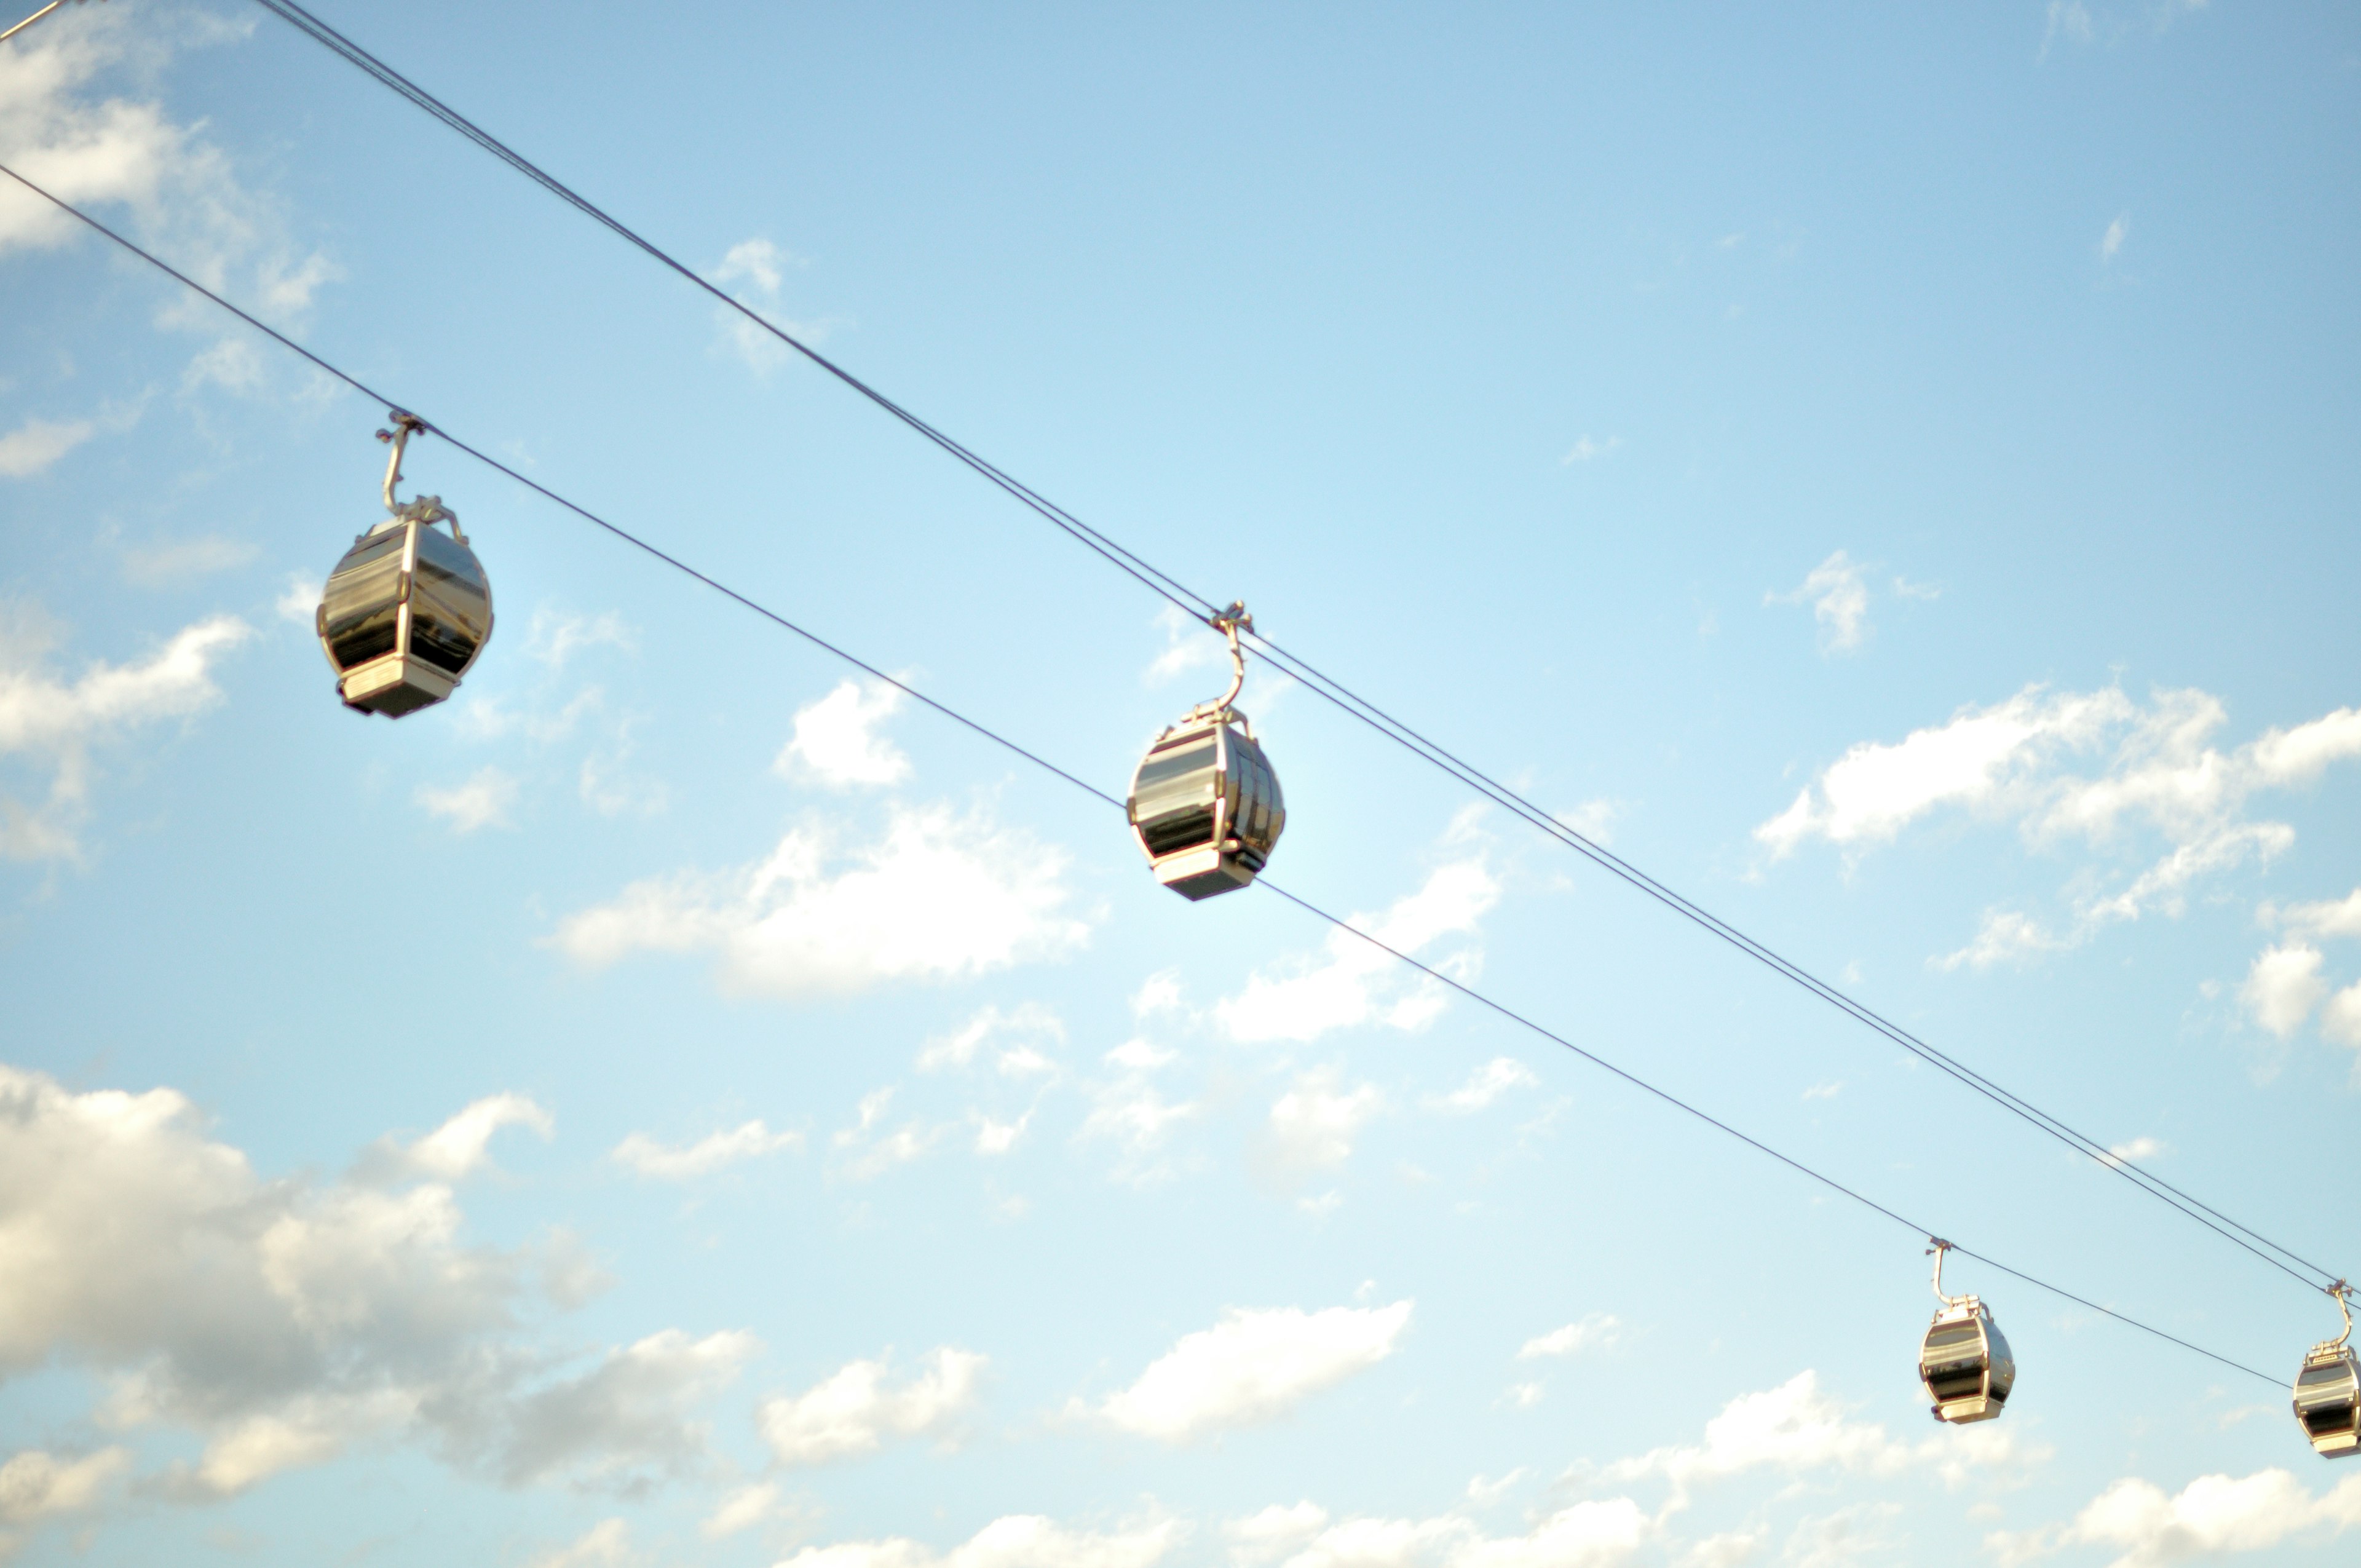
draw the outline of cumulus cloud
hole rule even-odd
[[[2228,716],[2218,699],[2196,690],[2158,692],[2145,707],[2112,688],[2088,694],[2055,693],[2032,685],[1997,705],[1962,708],[1944,724],[1916,730],[1899,742],[1857,743],[1804,789],[1786,811],[1759,826],[1754,836],[1778,860],[1815,838],[1858,854],[1895,839],[1907,828],[1943,810],[2015,824],[2027,845],[2045,849],[2077,840],[2097,852],[2139,837],[2164,840],[2163,856],[2114,888],[2078,884],[2070,925],[2055,934],[2021,911],[1992,910],[1976,940],[1944,962],[1979,966],[2076,945],[2109,923],[2136,920],[2151,910],[2177,916],[2196,883],[2251,861],[2268,861],[2291,846],[2295,832],[2284,823],[2246,818],[2246,806],[2259,793],[2310,785],[2336,762],[2361,755],[2361,709],[2345,708],[2289,729],[2275,729],[2227,752],[2211,743]],[[2086,757],[2102,762],[2095,773],[2077,766]]]
[[[1661,1475],[1678,1487],[1763,1467],[1795,1472],[1828,1467],[1889,1474],[1907,1464],[1910,1453],[1876,1423],[1849,1421],[1841,1406],[1819,1390],[1816,1373],[1806,1370],[1778,1387],[1737,1398],[1707,1424],[1701,1443],[1667,1446],[1609,1465],[1606,1474],[1618,1480]]]
[[[0,1524],[25,1525],[93,1508],[114,1480],[130,1468],[132,1458],[129,1449],[112,1445],[75,1459],[62,1460],[43,1450],[17,1452],[0,1466]]]
[[[1262,1136],[1261,1157],[1277,1175],[1289,1176],[1339,1168],[1349,1158],[1358,1131],[1384,1109],[1384,1096],[1375,1085],[1367,1082],[1346,1089],[1338,1068],[1324,1065],[1298,1074],[1272,1105]]]
[[[1168,603],[1158,611],[1155,623],[1165,634],[1166,645],[1147,670],[1145,678],[1151,683],[1161,683],[1194,670],[1230,669],[1230,658],[1225,639],[1213,631],[1203,621]]]
[[[2257,1025],[2281,1039],[2290,1037],[2304,1024],[2330,989],[2320,974],[2323,956],[2319,949],[2301,942],[2271,946],[2256,959],[2238,995]]]
[[[1104,1532],[1068,1530],[1040,1516],[1007,1516],[992,1521],[969,1541],[939,1554],[917,1541],[901,1537],[804,1547],[776,1568],[1153,1568],[1181,1538],[1182,1527],[1170,1520],[1158,1520]]]
[[[753,1118],[731,1129],[717,1131],[693,1144],[680,1146],[665,1146],[643,1133],[633,1132],[621,1140],[610,1153],[610,1157],[645,1178],[668,1180],[685,1180],[706,1175],[727,1165],[802,1146],[803,1135],[795,1131],[772,1132],[762,1120]]]
[[[461,784],[445,787],[421,784],[414,793],[416,802],[433,815],[449,823],[454,831],[465,835],[488,827],[512,827],[509,815],[520,791],[519,780],[496,766],[486,765]]]
[[[1115,1076],[1086,1086],[1090,1107],[1076,1135],[1078,1142],[1104,1141],[1115,1144],[1119,1151],[1115,1174],[1126,1180],[1143,1184],[1169,1178],[1175,1168],[1165,1154],[1171,1133],[1202,1111],[1200,1102],[1169,1099],[1156,1080],[1156,1075],[1176,1059],[1176,1054],[1143,1039],[1132,1039],[1107,1052],[1104,1058]]]
[[[942,1125],[928,1126],[914,1119],[889,1132],[882,1131],[884,1113],[895,1092],[890,1086],[873,1091],[860,1102],[855,1124],[837,1131],[831,1141],[837,1155],[837,1171],[851,1180],[867,1180],[923,1157],[949,1129]]]
[[[980,1053],[989,1057],[1000,1076],[1015,1078],[1038,1077],[1055,1070],[1055,1064],[1043,1048],[1062,1045],[1066,1037],[1065,1025],[1054,1012],[1039,1003],[1025,1003],[1005,1013],[994,1003],[983,1006],[955,1032],[927,1040],[915,1061],[918,1071],[928,1073],[972,1066]]]
[[[730,990],[783,996],[859,991],[889,981],[962,979],[1072,951],[1087,938],[1088,926],[1066,913],[1065,855],[1020,830],[1000,827],[980,811],[961,816],[943,806],[895,807],[882,840],[844,852],[829,831],[815,828],[791,830],[767,859],[732,872],[652,879],[630,886],[616,900],[576,914],[560,924],[555,944],[578,961],[597,967],[641,950],[717,953],[720,981]]]
[[[1230,1310],[1214,1327],[1186,1334],[1165,1354],[1151,1364],[1131,1386],[1110,1396],[1097,1409],[1097,1416],[1121,1431],[1170,1442],[1183,1442],[1218,1430],[1277,1420],[1306,1398],[1385,1360],[1396,1351],[1411,1314],[1412,1302],[1405,1300],[1380,1309],[1334,1308],[1308,1313],[1298,1309]]]
[[[1500,1057],[1479,1067],[1464,1085],[1448,1094],[1432,1099],[1429,1103],[1441,1110],[1465,1114],[1483,1110],[1514,1089],[1535,1087],[1540,1081],[1531,1069],[1512,1058]]]
[[[744,1486],[730,1494],[699,1526],[699,1533],[708,1540],[722,1539],[765,1522],[780,1514],[780,1489],[776,1484],[763,1483]]]
[[[489,1165],[489,1139],[502,1127],[522,1126],[536,1132],[545,1140],[554,1135],[555,1121],[548,1112],[525,1095],[503,1091],[478,1099],[462,1109],[432,1132],[406,1145],[390,1136],[377,1140],[356,1165],[356,1175],[362,1179],[379,1183],[409,1177],[423,1177],[444,1182],[455,1182]]]
[[[0,436],[0,477],[22,478],[38,475],[96,433],[96,424],[90,421],[55,422],[34,418]]]
[[[2361,938],[2361,888],[2344,898],[2283,905],[2265,904],[2258,912],[2266,925],[2275,924],[2292,933],[2318,938]]]
[[[1797,587],[1785,593],[1766,593],[1764,604],[1810,604],[1819,629],[1819,644],[1823,652],[1849,652],[1857,649],[1867,637],[1870,596],[1865,578],[1868,568],[1851,560],[1846,551],[1839,549],[1813,569]]]
[[[803,258],[759,236],[733,245],[709,276],[745,309],[809,345],[824,341],[833,323],[827,319],[805,322],[791,320],[780,313],[781,297],[787,269],[803,265]],[[767,375],[792,360],[793,350],[736,311],[716,306],[716,326],[726,347],[757,374]]]
[[[1347,931],[1331,931],[1321,957],[1300,959],[1252,975],[1242,992],[1215,1003],[1214,1017],[1233,1039],[1308,1041],[1337,1029],[1375,1022],[1406,1031],[1424,1027],[1442,1013],[1447,994],[1442,986],[1406,969],[1396,959]],[[1432,872],[1420,889],[1397,901],[1383,916],[1354,915],[1350,923],[1402,953],[1419,956],[1449,936],[1473,937],[1482,917],[1499,900],[1501,886],[1479,856],[1447,862]],[[1477,949],[1465,946],[1433,963],[1442,971],[1459,979],[1474,972]]]
[[[247,188],[222,150],[203,139],[199,127],[175,124],[149,93],[162,66],[181,49],[244,35],[203,15],[137,15],[93,7],[54,16],[16,39],[0,58],[0,159],[67,203],[104,212],[204,286],[237,297],[258,315],[284,323],[302,316],[320,287],[340,274],[324,255],[302,252],[290,239],[276,203]],[[82,225],[11,181],[0,193],[0,257],[14,249],[54,249],[85,237]],[[203,319],[177,299],[163,313],[167,324],[192,324]],[[215,345],[251,354],[243,339],[225,338]],[[235,380],[208,370],[203,378]]]
[[[1529,1339],[1519,1351],[1519,1359],[1569,1356],[1587,1349],[1612,1343],[1620,1332],[1621,1323],[1611,1314],[1594,1313],[1546,1333]]]
[[[52,632],[37,609],[13,605],[0,620],[0,763],[47,776],[43,797],[28,803],[12,793],[0,792],[0,856],[27,861],[76,858],[80,852],[79,830],[87,819],[95,748],[122,742],[137,728],[196,715],[222,699],[212,674],[223,655],[253,634],[247,623],[233,616],[214,616],[185,627],[146,660],[122,666],[93,661],[77,679],[64,679],[49,666]]]
[[[986,1358],[979,1354],[945,1345],[924,1357],[918,1374],[895,1385],[884,1359],[852,1361],[800,1395],[777,1396],[762,1403],[757,1417],[761,1433],[782,1465],[809,1465],[875,1453],[887,1439],[946,1434],[974,1402]]]
[[[2120,1479],[2085,1507],[2068,1527],[2004,1542],[2026,1556],[2071,1543],[2101,1545],[2120,1551],[2109,1568],[2160,1568],[2164,1565],[2272,1550],[2285,1543],[2336,1533],[2361,1523],[2361,1477],[2348,1477],[2323,1495],[2314,1495],[2286,1470],[2272,1468],[2240,1478],[2217,1474],[2198,1477],[2174,1495],[2142,1478]]]
[[[879,681],[862,682],[847,679],[820,698],[798,709],[794,717],[792,736],[774,762],[774,770],[783,777],[813,779],[832,788],[888,785],[899,782],[910,774],[908,759],[876,731],[903,705],[904,693]]]
[[[626,1568],[636,1560],[630,1543],[628,1522],[620,1518],[610,1518],[597,1524],[571,1543],[532,1558],[529,1568]]]
[[[453,1458],[511,1482],[559,1473],[601,1482],[688,1463],[705,1450],[690,1414],[752,1350],[744,1336],[653,1335],[577,1375],[522,1339],[518,1325],[558,1259],[547,1245],[504,1250],[467,1244],[453,1189],[431,1179],[394,1187],[259,1177],[240,1151],[204,1136],[194,1106],[174,1091],[71,1092],[39,1073],[0,1067],[0,1255],[12,1259],[0,1297],[0,1377],[60,1360],[110,1378],[104,1420],[122,1431],[160,1425],[195,1433],[201,1452],[160,1479],[164,1494],[197,1497],[230,1495],[376,1436],[423,1435]],[[490,1128],[517,1117],[485,1101],[414,1146],[382,1145],[410,1158],[415,1171],[475,1169]]]

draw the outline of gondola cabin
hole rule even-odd
[[[2293,1409],[2316,1453],[2326,1457],[2348,1456],[2361,1451],[2361,1373],[2353,1350],[2340,1341],[2315,1345],[2307,1355],[2294,1385]]]
[[[390,519],[357,539],[329,576],[314,627],[339,683],[339,696],[350,708],[398,718],[449,697],[490,636],[493,618],[489,579],[447,511],[449,535],[416,517]]]
[[[1210,714],[1202,709],[1160,734],[1138,765],[1128,794],[1127,813],[1133,830],[1159,881],[1193,901],[1244,888],[1262,870],[1284,827],[1285,808],[1278,780],[1245,715],[1224,705]]]
[[[1994,1419],[2002,1413],[2015,1379],[2015,1368],[2010,1348],[1987,1309],[1973,1295],[1949,1302],[1937,1313],[1921,1346],[1920,1375],[1937,1420],[1960,1424]]]

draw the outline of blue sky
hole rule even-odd
[[[495,585],[496,635],[450,704],[394,723],[346,713],[309,631],[319,580],[380,508],[377,408],[17,194],[0,197],[0,1554],[19,1562],[1330,1568],[2345,1561],[2361,1490],[2306,1448],[2279,1391],[1967,1262],[2022,1367],[2006,1417],[1962,1431],[1928,1421],[1913,1367],[1931,1301],[1922,1242],[1258,893],[1191,905],[1157,887],[1109,812],[426,438],[407,471],[460,515]],[[2361,1087],[2361,639],[2354,630],[2360,31],[2345,7],[2072,4],[1956,8],[1323,8],[459,7],[321,14],[725,287],[1036,487],[1675,887],[2165,1178],[2333,1268],[2361,1255],[2344,1175]],[[120,0],[65,9],[0,49],[0,156],[444,427],[1113,793],[1158,729],[1220,687],[1219,641],[665,273],[258,10]],[[1291,808],[1271,876],[1581,1044],[1977,1251],[2280,1376],[2337,1324],[2330,1303],[2044,1139],[1260,668],[1245,689]]]

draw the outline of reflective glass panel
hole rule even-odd
[[[405,530],[397,528],[361,540],[344,556],[327,582],[322,607],[323,630],[336,664],[346,670],[393,650],[397,634],[400,570]]]

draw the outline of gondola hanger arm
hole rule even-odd
[[[1933,1292],[1946,1307],[1958,1307],[1971,1299],[1970,1296],[1949,1296],[1943,1291],[1941,1280],[1944,1256],[1954,1245],[1944,1239],[1929,1237],[1928,1252],[1934,1258],[1932,1283]]]
[[[376,431],[377,439],[390,444],[391,448],[382,492],[385,507],[394,520],[429,524],[439,521],[447,523],[455,539],[466,543],[456,515],[441,503],[439,496],[419,496],[405,505],[397,499],[396,487],[402,477],[401,467],[410,437],[427,433],[431,427],[416,416],[399,409],[388,412],[391,428]]]

